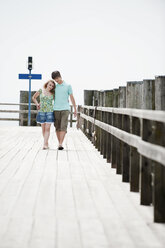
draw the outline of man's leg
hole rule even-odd
[[[60,131],[56,131],[56,135],[59,143],[60,143]]]
[[[67,110],[63,110],[65,111],[61,111],[61,125],[60,130],[61,128],[59,139],[60,137],[59,142],[59,147],[62,147],[63,142],[67,131],[68,121],[69,111]]]
[[[59,146],[62,146],[66,133],[66,131],[60,131],[59,134]]]
[[[55,120],[54,125],[55,126],[56,134],[59,144],[60,142],[60,127],[61,123],[60,125],[61,121],[61,111],[54,111],[54,116]]]

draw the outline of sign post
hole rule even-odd
[[[31,80],[33,79],[38,80],[42,79],[42,75],[40,74],[31,74],[32,66],[32,57],[28,57],[28,66],[29,74],[19,74],[19,79],[29,79],[29,92],[28,107],[28,126],[32,125],[31,124]]]
[[[28,111],[28,126],[32,125],[31,124],[31,68],[29,71],[29,98]]]

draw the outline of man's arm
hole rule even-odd
[[[75,100],[73,94],[70,94],[70,99],[74,108],[74,117],[78,116],[77,115],[77,112]]]

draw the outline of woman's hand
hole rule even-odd
[[[36,105],[38,111],[40,108],[40,103],[38,103]]]
[[[74,116],[76,119],[77,115],[77,111],[74,111]]]

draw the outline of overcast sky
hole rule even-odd
[[[34,61],[34,68],[33,73],[40,73],[44,76],[42,81],[32,81],[32,89],[35,90],[41,88],[43,83],[50,79],[51,72],[54,70],[60,70],[64,80],[72,86],[77,103],[82,103],[83,95],[83,89],[112,89],[121,86],[126,85],[126,81],[137,80],[141,80],[145,78],[154,78],[155,75],[165,75],[165,0],[26,0],[1,0],[0,3],[0,68],[0,102],[19,102],[19,90],[28,89],[28,80],[18,80],[18,73],[27,73],[26,62],[28,56],[32,56]]]

